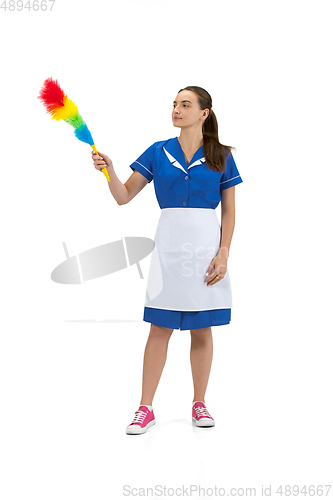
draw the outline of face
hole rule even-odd
[[[184,128],[187,127],[196,127],[194,126],[202,127],[203,124],[209,113],[209,109],[201,110],[199,104],[198,97],[194,91],[184,90],[179,92],[173,104],[172,118],[173,124],[176,127]]]

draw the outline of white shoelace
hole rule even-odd
[[[133,423],[142,423],[148,412],[145,412],[141,410],[139,410],[134,413],[136,414],[132,422]]]
[[[199,406],[194,408],[197,414],[197,416],[202,416],[210,418],[212,418],[205,407],[201,407]]]

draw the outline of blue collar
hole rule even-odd
[[[184,153],[179,142],[178,137],[169,140],[166,144],[164,148],[163,148],[168,158],[173,165],[188,173],[188,169],[195,166],[205,162],[203,146],[200,147],[195,153],[188,166],[187,166]]]

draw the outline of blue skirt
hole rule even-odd
[[[197,311],[178,311],[154,308],[144,307],[144,315],[143,320],[158,326],[174,329],[186,330],[206,328],[211,326],[215,326],[229,324],[231,319],[231,309],[221,309]]]

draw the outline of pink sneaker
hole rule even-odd
[[[215,422],[214,420],[209,413],[204,402],[196,402],[192,407],[192,419],[196,424],[196,426],[203,427],[210,427],[215,426]]]
[[[145,405],[141,405],[137,411],[135,412],[135,416],[132,422],[126,429],[126,434],[141,434],[146,432],[148,428],[156,423],[154,413],[152,408],[151,412]]]

